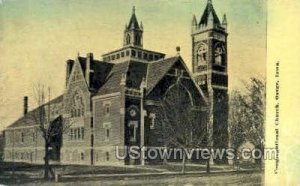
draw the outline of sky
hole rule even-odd
[[[36,107],[33,90],[38,83],[44,84],[51,87],[52,97],[62,94],[65,87],[65,61],[76,57],[78,53],[82,56],[91,51],[97,59],[101,59],[101,54],[120,48],[123,40],[123,31],[130,18],[133,6],[135,6],[138,20],[143,22],[144,30],[144,48],[166,53],[168,57],[176,55],[176,46],[181,46],[181,55],[189,67],[191,66],[191,21],[194,14],[199,21],[206,4],[206,0],[83,0],[0,0],[0,80],[1,86],[0,101],[0,131],[17,119],[22,116],[23,108],[23,96],[29,96],[29,109]],[[220,20],[226,12],[228,23],[228,33],[229,89],[240,89],[247,80],[251,77],[265,78],[266,64],[266,33],[267,25],[266,0],[213,0],[214,7]]]

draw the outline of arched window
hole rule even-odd
[[[206,64],[207,60],[207,45],[205,43],[201,43],[198,48],[197,53],[197,65],[200,66],[198,65],[202,65]]]
[[[72,118],[73,117],[79,117],[84,115],[84,111],[85,111],[83,95],[80,91],[75,91],[72,97],[70,98],[72,99],[71,104],[71,110],[70,110]]]
[[[127,45],[130,44],[131,40],[130,34],[127,34],[126,39],[126,43]]]
[[[215,48],[214,55],[215,60],[214,58],[214,60],[215,64],[220,65],[224,65],[224,50],[222,46],[220,45],[219,45]]]
[[[135,43],[136,45],[140,45],[140,36],[137,34],[136,33],[135,39]]]
[[[186,87],[181,84],[182,83],[177,82],[177,83],[170,87],[167,91],[165,95],[164,100],[167,104],[171,104],[168,106],[173,107],[177,107],[176,109],[180,110],[183,109],[182,111],[186,110],[187,107],[193,106],[194,102],[193,98],[191,94]]]

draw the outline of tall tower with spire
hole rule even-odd
[[[197,83],[206,94],[209,101],[209,115],[208,130],[210,146],[218,148],[221,147],[228,147],[228,77],[227,44],[227,22],[225,14],[221,23],[215,11],[211,0],[208,0],[204,11],[198,22],[196,16],[193,17],[192,22],[192,68],[194,77]]]
[[[135,7],[133,7],[132,11],[132,15],[131,17],[128,25],[125,25],[124,36],[124,46],[130,46],[143,47],[143,25],[138,23],[135,13]]]
[[[130,61],[151,62],[159,60],[164,58],[165,54],[158,52],[146,49],[143,48],[143,31],[144,31],[142,22],[138,23],[138,20],[136,14],[136,10],[134,6],[132,9],[132,13],[128,24],[125,25],[123,40],[123,44],[122,48],[106,53],[102,55],[103,59],[103,61],[114,63],[121,63]]]

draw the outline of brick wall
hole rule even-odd
[[[4,160],[6,161],[27,162],[32,163],[36,163],[43,162],[44,152],[44,140],[37,126],[33,127],[28,127],[12,129],[9,129],[5,131],[5,137]]]
[[[115,155],[116,153],[115,148],[116,146],[123,147],[124,145],[124,121],[123,119],[124,109],[122,105],[123,102],[121,94],[116,93],[102,97],[97,97],[93,100],[94,104],[94,136],[94,156],[95,164],[123,164],[123,162],[118,160]]]

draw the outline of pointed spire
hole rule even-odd
[[[127,28],[130,29],[140,29],[137,19],[135,14],[135,10],[136,10],[135,6],[133,6],[132,11],[132,15],[130,19],[130,21]]]
[[[197,24],[197,20],[195,15],[193,15],[192,26],[196,26]]]
[[[227,18],[225,13],[223,16],[222,26],[223,25],[227,25],[228,23],[227,22]]]
[[[207,20],[207,26],[211,28],[214,26],[214,17],[212,12],[210,12]]]
[[[194,15],[193,14],[192,25],[192,33],[196,31],[198,29],[196,16]]]
[[[214,21],[211,23],[214,25],[221,26],[220,21],[214,9],[212,2],[212,0],[208,0],[207,3],[206,7],[200,20],[199,25],[208,25],[209,20],[210,21]]]

